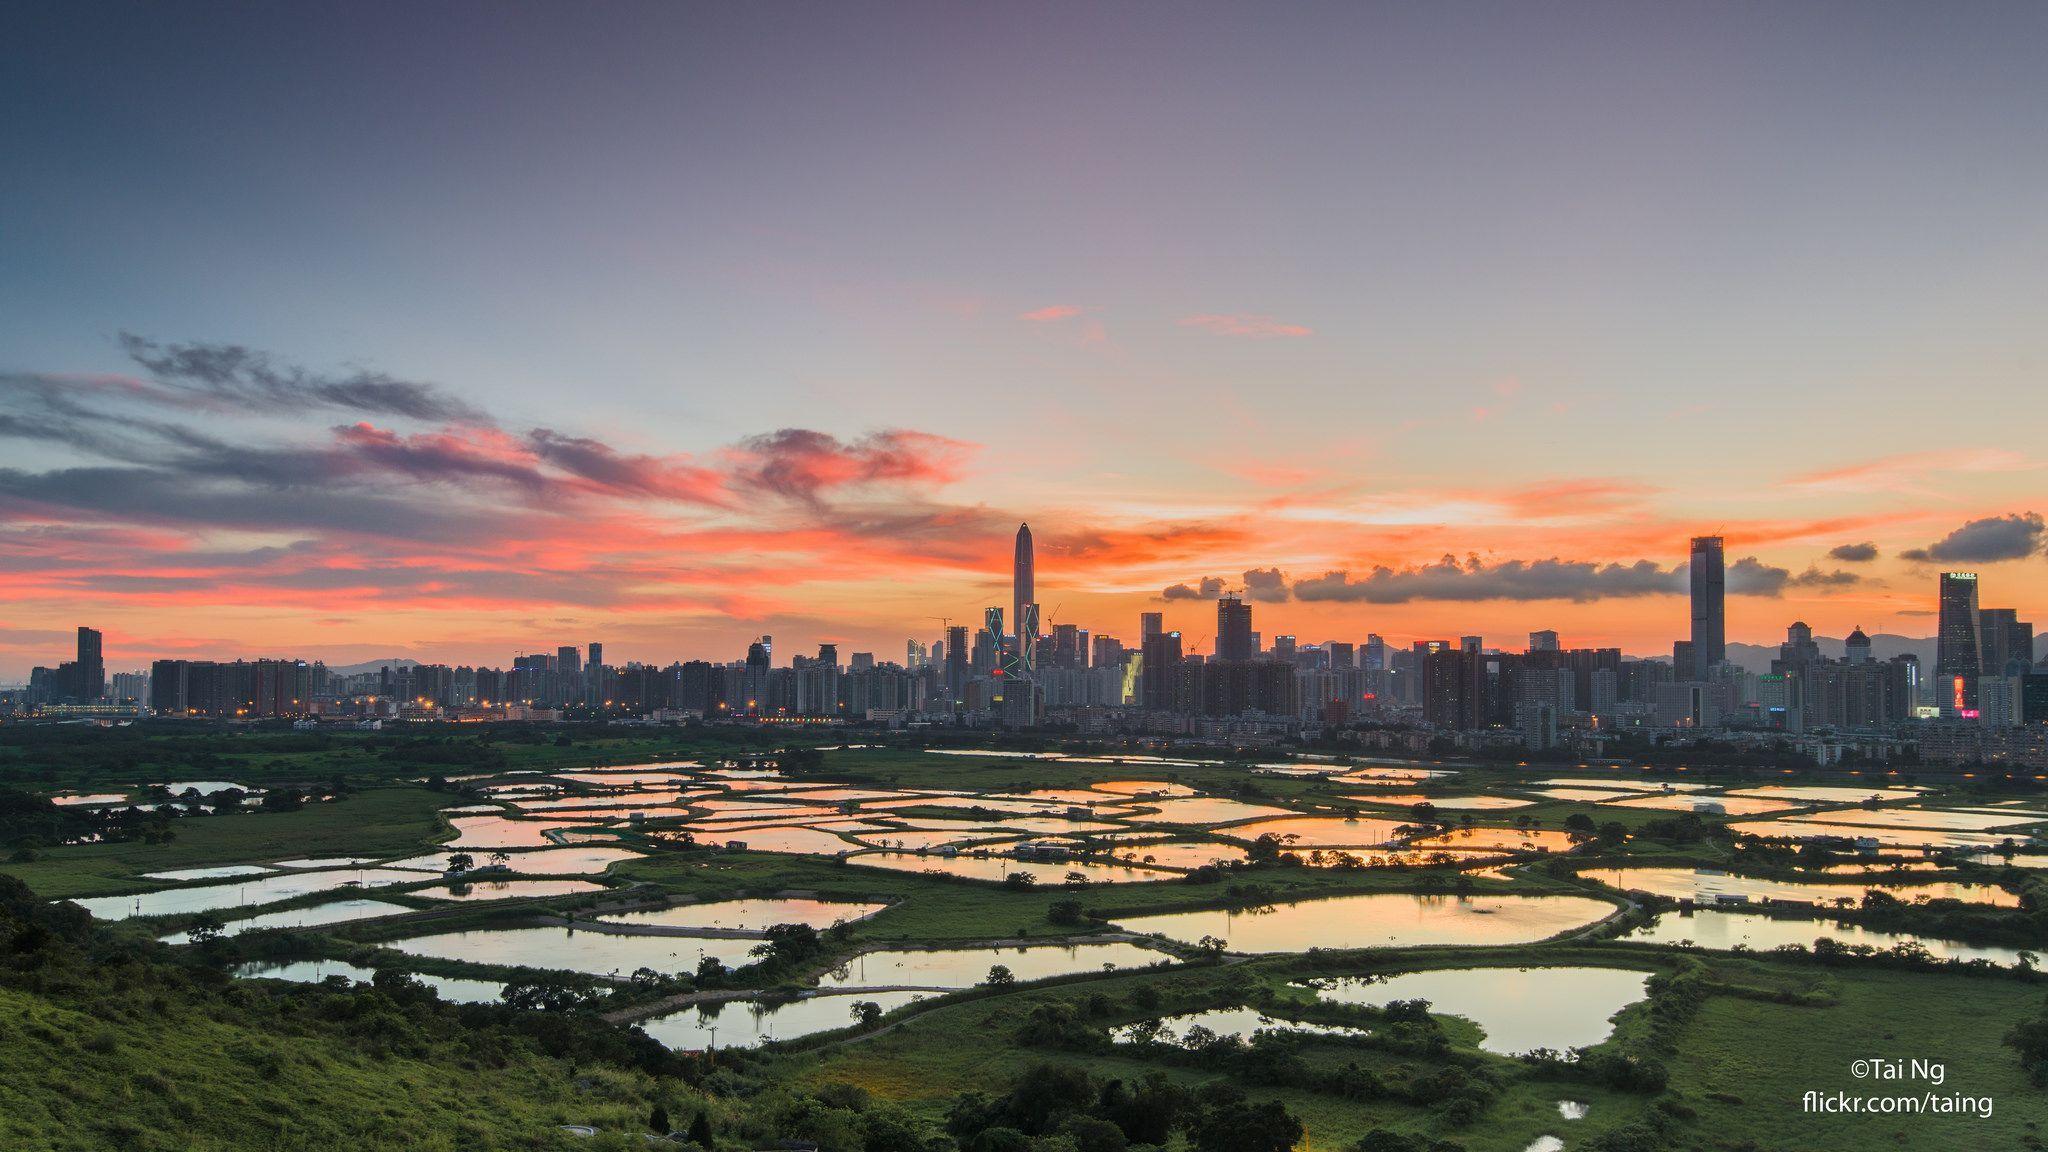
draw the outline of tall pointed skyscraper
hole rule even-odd
[[[1016,535],[1013,574],[1013,588],[1012,627],[1021,629],[1025,618],[1024,605],[1035,603],[1033,539],[1027,523],[1021,523]]]
[[[1689,571],[1691,603],[1691,669],[1677,668],[1680,679],[1703,680],[1726,658],[1725,607],[1725,577],[1723,539],[1717,536],[1692,538]]]

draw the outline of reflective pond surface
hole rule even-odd
[[[1859,903],[1867,891],[1880,891],[1908,903],[1920,899],[1952,899],[2004,907],[2018,907],[2019,896],[1996,886],[1939,881],[1922,884],[1801,883],[1744,876],[1719,871],[1676,868],[1630,868],[1581,871],[1578,875],[1618,889],[1642,891],[1673,898],[1710,902],[1722,895],[1743,896],[1756,901],[1776,900],[1828,905],[1844,898]]]
[[[1122,1026],[1111,1030],[1112,1039],[1123,1044],[1147,1040],[1170,1044],[1185,1043],[1196,1028],[1203,1029],[1217,1036],[1247,1040],[1258,1030],[1276,1030],[1328,1036],[1365,1035],[1370,1030],[1343,1026],[1314,1024],[1271,1017],[1247,1006],[1209,1010],[1164,1017],[1158,1020]]]
[[[1560,1051],[1602,1043],[1612,1032],[1612,1016],[1646,996],[1647,971],[1592,967],[1535,967],[1438,970],[1404,973],[1382,980],[1347,978],[1316,982],[1319,997],[1336,1002],[1381,1007],[1394,1000],[1429,1000],[1433,1012],[1466,1018],[1484,1032],[1480,1048],[1509,1056],[1544,1047]]]
[[[233,883],[180,888],[136,895],[89,898],[74,901],[102,920],[118,920],[133,916],[152,916],[225,909],[279,902],[310,894],[338,889],[355,884],[370,887],[420,882],[424,877],[417,872],[376,868],[273,874]]]
[[[445,887],[421,889],[411,894],[426,898],[457,901],[484,901],[517,898],[541,898],[604,891],[606,886],[591,881],[561,879],[557,880],[483,880],[453,883]]]
[[[1138,934],[1158,933],[1190,945],[1209,935],[1223,939],[1231,952],[1303,952],[1311,948],[1355,948],[1453,944],[1504,944],[1532,942],[1596,922],[1616,911],[1606,901],[1570,896],[1477,896],[1464,898],[1407,894],[1369,894],[1273,905],[1258,910],[1182,912],[1120,919],[1116,926]]]
[[[439,934],[389,942],[386,946],[409,954],[475,963],[566,970],[598,975],[628,976],[643,966],[663,973],[694,972],[703,956],[715,956],[731,969],[753,961],[749,951],[760,942],[754,940],[664,936],[638,936],[574,930],[566,927],[505,928]]]
[[[1298,816],[1284,819],[1265,820],[1220,830],[1219,834],[1249,842],[1263,835],[1272,835],[1281,839],[1290,848],[1334,847],[1366,848],[1390,845],[1397,839],[1397,832],[1406,821],[1365,817],[1350,818]]]
[[[532,875],[589,875],[602,873],[615,863],[642,858],[641,854],[627,849],[612,847],[567,847],[509,852],[508,866],[513,872]],[[445,869],[450,853],[438,853],[393,862],[385,867],[419,869],[438,873]],[[489,863],[489,856],[470,853],[480,865]]]
[[[1743,822],[1727,825],[1732,832],[1769,838],[1794,839],[1830,838],[1861,840],[1870,839],[1883,846],[1960,847],[1995,847],[2008,838],[2025,839],[1997,833],[1838,824],[1799,819]]]
[[[1078,972],[1101,970],[1106,964],[1128,969],[1174,960],[1169,954],[1124,942],[1066,945],[1052,944],[1024,947],[873,951],[854,958],[843,968],[827,974],[819,983],[824,988],[907,985],[942,988],[964,988],[985,982],[993,966],[1005,965],[1019,982]]]
[[[760,932],[773,925],[802,923],[821,930],[841,922],[853,922],[880,911],[888,905],[806,899],[739,899],[606,915],[598,918],[609,923],[701,929],[717,929]]]
[[[230,936],[251,930],[281,928],[307,928],[386,916],[403,915],[414,910],[406,906],[369,899],[358,899],[325,903],[308,907],[267,913],[225,922],[222,934]],[[162,942],[170,944],[185,944],[190,942],[189,933],[181,932],[161,937]]]
[[[1816,938],[1827,937],[1846,945],[1866,945],[1884,950],[1905,943],[1918,943],[1939,958],[1965,960],[1984,959],[2003,966],[2018,963],[2018,949],[1994,946],[1979,946],[1912,935],[1872,931],[1856,925],[1824,920],[1775,919],[1768,916],[1704,909],[1688,915],[1676,912],[1662,913],[1649,923],[1617,939],[1667,944],[1689,942],[1704,948],[1724,950],[1743,945],[1758,951],[1786,945],[1799,945],[1811,948]]]
[[[271,868],[255,865],[228,865],[212,867],[198,867],[143,874],[144,878],[168,881],[187,881],[207,879],[218,879],[267,874]]]
[[[1080,873],[1091,883],[1132,883],[1183,879],[1180,873],[1087,861],[1046,862],[1017,860],[998,856],[980,857],[960,856],[951,858],[889,852],[864,852],[847,858],[850,865],[910,872],[923,872],[999,882],[1014,872],[1027,873],[1039,886],[1054,887],[1062,885],[1068,873]]]
[[[744,1048],[852,1026],[855,1022],[853,1005],[870,1001],[886,1012],[933,994],[916,991],[825,993],[773,1006],[751,1001],[734,1001],[696,1006],[639,1023],[646,1033],[671,1049],[696,1051],[708,1048]]]
[[[373,970],[335,960],[303,960],[284,963],[251,963],[238,968],[235,974],[240,977],[277,979],[303,983],[316,983],[337,975],[358,982],[370,982],[374,976]],[[499,1001],[504,986],[497,982],[414,973],[413,978],[435,988],[441,999],[457,1003],[482,1003]]]

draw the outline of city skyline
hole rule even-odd
[[[501,664],[512,653],[601,637],[614,662],[733,658],[753,636],[887,654],[1011,600],[1011,531],[1033,524],[1041,615],[1128,639],[1146,610],[1195,639],[1213,633],[1215,589],[1242,588],[1268,635],[1390,641],[1559,630],[1566,642],[1661,656],[1686,637],[1688,540],[1726,540],[1726,641],[1773,645],[1793,619],[1823,634],[1934,635],[1936,573],[1972,569],[2027,619],[2048,617],[2041,371],[2048,349],[2031,302],[2048,297],[2036,198],[2048,161],[2032,141],[2048,107],[2031,55],[2048,13],[1990,4],[1943,22],[1853,6],[1712,15],[1581,7],[1473,21],[1454,12],[1306,5],[1256,19],[1225,7],[1179,21],[1136,10],[828,12],[794,28],[766,13],[625,5],[604,16],[365,5],[342,27],[318,13],[84,4],[0,15],[0,76],[46,115],[0,121],[20,175],[1,189],[0,390],[0,682],[20,682],[90,621],[113,661],[257,654]]]

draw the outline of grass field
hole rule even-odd
[[[338,1149],[448,1151],[495,1148],[592,1147],[556,1129],[565,1122],[638,1129],[654,1087],[644,1075],[609,1069],[590,1069],[579,1080],[557,1061],[517,1055],[502,1067],[483,1068],[454,1049],[437,1048],[418,1055],[376,1054],[328,1035],[280,1033],[270,1022],[254,1026],[194,1010],[181,1001],[104,995],[86,1012],[56,1006],[43,998],[0,987],[0,1145],[14,1152],[96,1152],[123,1148],[143,1150],[267,1149],[316,1152]]]
[[[415,786],[368,789],[331,802],[316,804],[288,813],[246,812],[228,816],[182,817],[172,823],[177,837],[168,844],[149,844],[140,840],[56,847],[34,862],[0,864],[0,874],[16,876],[45,898],[60,899],[137,891],[150,887],[152,882],[136,879],[144,873],[203,866],[343,855],[395,856],[426,851],[448,834],[437,811],[449,798]]]

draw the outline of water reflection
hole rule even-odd
[[[1648,973],[1626,969],[1589,967],[1451,969],[1410,972],[1382,980],[1346,978],[1317,983],[1320,998],[1336,1002],[1379,1007],[1396,1000],[1428,999],[1434,1012],[1462,1017],[1478,1025],[1484,1034],[1480,1048],[1508,1056],[1547,1047],[1558,1051],[1597,1044],[1611,1036],[1613,1015],[1645,997]]]
[[[821,930],[838,923],[851,923],[888,907],[880,903],[864,903],[791,898],[787,899],[738,899],[600,916],[603,921],[620,924],[758,932],[777,924],[805,924]]]
[[[1691,943],[1704,948],[1726,950],[1740,945],[1759,951],[1787,945],[1811,947],[1817,938],[1826,937],[1845,945],[1865,945],[1884,950],[1905,943],[1918,943],[1938,958],[1965,960],[1984,959],[2004,966],[2018,963],[2019,949],[1995,946],[1979,946],[1909,934],[1873,931],[1854,924],[1823,920],[1785,919],[1736,912],[1706,910],[1689,913],[1667,912],[1618,939],[1665,944]]]
[[[857,957],[819,981],[822,988],[907,985],[930,988],[965,988],[984,982],[995,965],[1007,967],[1018,982],[1072,973],[1100,970],[1106,965],[1129,969],[1174,960],[1171,956],[1157,950],[1123,942],[1064,945],[1051,944],[1022,947],[874,951]]]
[[[476,963],[573,971],[590,974],[627,976],[642,967],[669,974],[694,972],[704,957],[715,957],[731,969],[753,961],[749,951],[760,942],[752,939],[739,939],[609,934],[558,927],[474,930],[417,937],[389,943],[385,946],[410,954]]]
[[[743,1048],[849,1027],[855,1023],[854,1006],[867,1001],[885,1013],[932,994],[919,991],[888,991],[821,994],[773,1006],[751,1001],[736,1001],[699,1005],[640,1023],[647,1034],[671,1049],[696,1051],[712,1047]]]
[[[1258,909],[1185,912],[1122,919],[1117,926],[1135,933],[1158,933],[1185,943],[1196,943],[1206,936],[1221,938],[1231,952],[1303,952],[1311,948],[1399,947],[1443,944],[1476,945],[1532,942],[1596,922],[1615,911],[1606,901],[1570,896],[1492,896],[1456,897],[1407,894],[1371,894],[1277,904]]]

